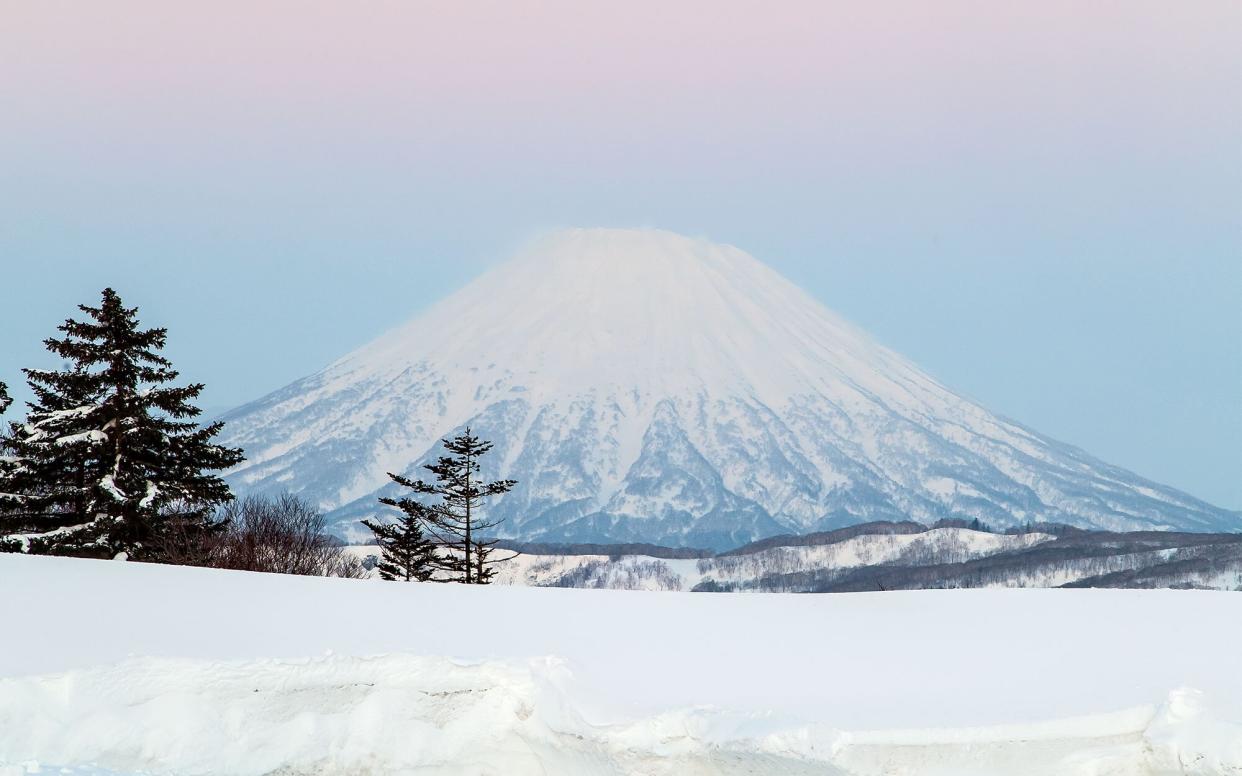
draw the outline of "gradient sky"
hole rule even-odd
[[[951,386],[1010,417],[1108,460],[1226,507],[1242,508],[1242,5],[1233,0],[1172,2],[582,2],[73,2],[0,0],[0,381],[19,382],[21,366],[50,364],[38,343],[80,303],[111,283],[152,323],[171,327],[170,352],[187,377],[209,383],[205,404],[215,410],[254,398],[318,368],[428,305],[543,228],[566,225],[657,226],[736,244],[770,264]]]

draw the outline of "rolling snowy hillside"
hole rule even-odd
[[[426,774],[470,776],[710,776],[755,773],[941,776],[1142,776],[1234,774],[1242,770],[1242,677],[1236,652],[1242,637],[1242,595],[1197,591],[1023,590],[895,592],[824,596],[791,595],[734,596],[368,582],[0,553],[0,587],[6,594],[6,621],[19,624],[20,636],[0,640],[0,775],[106,770],[121,774]]]
[[[739,585],[739,589],[765,589],[756,584],[765,576],[847,569],[918,559],[931,563],[960,562],[1026,548],[1055,538],[1045,534],[1000,535],[957,528],[940,528],[921,533],[874,533],[816,546],[771,548],[751,553],[704,558],[670,559],[637,554],[546,554],[523,552],[496,566],[496,584],[604,589],[692,591],[707,583]],[[363,558],[379,556],[379,547],[365,545],[349,547],[348,552]]]
[[[735,248],[654,230],[587,229],[555,232],[398,329],[312,375],[227,415],[224,442],[245,448],[248,461],[229,475],[238,491],[293,490],[322,505],[348,538],[362,535],[356,519],[376,513],[376,495],[389,493],[385,471],[415,474],[439,453],[438,439],[468,426],[497,444],[490,475],[515,478],[520,484],[494,507],[508,536],[545,541],[640,541],[721,549],[778,533],[803,533],[873,520],[977,518],[999,527],[1047,521],[1114,530],[1158,528],[1237,530],[1238,516],[1098,460],[1002,418],[959,396],[830,311],[752,257]]]
[[[857,592],[893,590],[1028,587],[1117,587],[1199,589],[1242,591],[1242,534],[1156,532],[1118,533],[1070,531],[1057,535],[1036,531],[1010,535],[952,527],[926,529],[909,524],[869,524],[791,539],[775,546],[752,546],[710,557],[670,557],[671,553],[647,554],[617,546],[529,546],[495,568],[497,584],[623,590],[727,592]],[[374,545],[349,546],[346,550],[372,569],[381,550]]]

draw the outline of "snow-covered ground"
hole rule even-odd
[[[119,773],[238,774],[712,774],[755,773],[879,774],[1242,774],[1242,596],[1235,593],[1141,590],[991,590],[747,596],[415,584],[279,576],[113,562],[0,555],[0,585],[6,599],[0,662],[0,774],[92,768]]]

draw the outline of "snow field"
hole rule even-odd
[[[279,576],[101,561],[0,555],[0,589],[6,590],[8,631],[0,649],[0,774],[92,766],[119,773],[326,774],[330,773],[563,774],[1062,774],[1086,776],[1242,772],[1242,595],[1196,591],[1064,590],[928,591],[872,594],[740,596],[404,584]]]

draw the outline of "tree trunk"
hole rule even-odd
[[[471,584],[471,565],[470,561],[471,555],[471,515],[472,499],[470,495],[470,477],[472,461],[472,456],[467,452],[466,459],[466,488],[465,511],[465,533],[464,552],[465,584]]]

